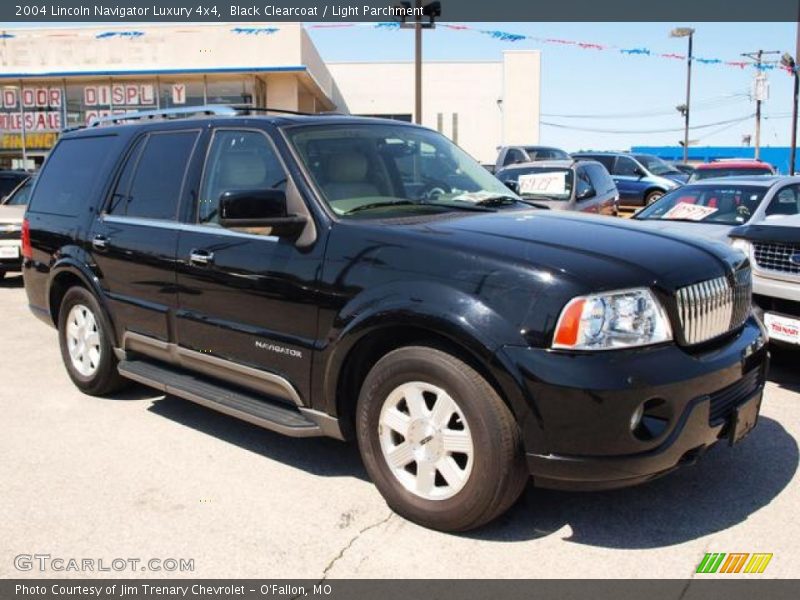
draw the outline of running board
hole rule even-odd
[[[135,359],[119,361],[118,371],[123,376],[168,394],[174,395],[267,429],[292,437],[304,437],[327,436],[343,439],[336,419],[314,410],[285,406],[250,391],[229,387],[191,372],[152,361]]]

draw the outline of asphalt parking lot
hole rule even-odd
[[[769,552],[775,554],[763,577],[797,577],[800,489],[797,473],[800,430],[800,373],[797,357],[782,355],[771,373],[758,428],[736,448],[717,446],[698,464],[642,487],[601,493],[562,493],[531,488],[512,511],[488,527],[463,535],[449,535],[423,529],[392,514],[366,476],[355,446],[327,439],[289,439],[138,385],[109,400],[85,396],[72,386],[61,363],[55,332],[29,314],[20,277],[12,276],[0,282],[0,481],[0,577],[80,576],[92,573],[19,572],[13,565],[16,555],[42,553],[65,558],[193,558],[195,570],[182,575],[203,578],[230,577],[289,578],[385,578],[690,577],[705,552]],[[181,576],[150,572],[147,576]]]

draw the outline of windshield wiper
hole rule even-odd
[[[521,198],[520,201],[530,206],[537,208],[544,209],[548,209],[548,211],[551,207],[546,204],[532,200],[524,199],[526,198]]]
[[[416,205],[417,203],[407,200],[397,200],[399,201],[381,202],[374,202],[354,207],[342,213],[344,216],[364,210],[402,205]]]
[[[496,209],[481,203],[467,204],[461,203],[433,202],[424,202],[419,204],[422,206],[432,206],[452,209],[479,212],[496,212]]]

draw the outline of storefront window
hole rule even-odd
[[[205,104],[204,89],[204,85],[202,80],[188,80],[184,79],[166,80],[161,79],[160,82],[160,108],[177,108],[185,106],[198,106]]]
[[[207,100],[208,104],[226,104],[249,105],[254,104],[254,82],[253,78],[222,79],[212,78],[210,75],[207,80]]]
[[[157,83],[151,80],[139,81],[127,81],[97,80],[84,83],[67,85],[67,126],[72,127],[76,126],[87,125],[98,118],[114,114],[123,114],[128,112],[155,109],[157,105]]]

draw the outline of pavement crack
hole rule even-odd
[[[380,526],[386,523],[395,515],[391,511],[387,516],[381,519],[376,522],[366,526],[358,531],[339,551],[328,563],[323,570],[322,577],[317,583],[321,583],[326,580],[330,572],[335,565],[355,543],[359,539],[367,532]]]

